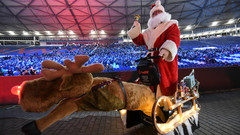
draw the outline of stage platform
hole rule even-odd
[[[110,112],[87,112],[75,113],[54,124],[45,131],[44,130],[43,135],[104,135],[153,135],[157,134],[153,127],[140,124],[136,126],[129,129],[125,128],[121,120],[119,112],[115,111]],[[238,90],[227,91],[219,93],[205,94],[200,95],[199,104],[200,102],[201,108],[199,118],[200,124],[200,128],[195,131],[193,135],[236,135],[240,134],[240,89],[236,89]],[[21,127],[25,124],[33,120],[40,118],[48,113],[27,113],[22,110],[19,105],[0,105],[0,135],[24,135],[21,131]]]

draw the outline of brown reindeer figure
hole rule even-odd
[[[22,89],[20,99],[20,104],[23,109],[28,112],[43,112],[49,110],[54,104],[58,104],[49,114],[39,119],[29,123],[22,127],[22,131],[27,134],[41,134],[44,130],[57,121],[62,119],[66,116],[72,114],[73,112],[90,111],[110,111],[118,109],[137,110],[143,111],[146,115],[151,116],[152,111],[152,107],[155,101],[155,98],[154,94],[148,86],[133,83],[116,81],[115,79],[103,77],[93,77],[91,73],[101,72],[104,70],[104,66],[98,63],[87,66],[82,65],[89,60],[89,56],[83,55],[75,56],[75,61],[65,60],[64,62],[65,66],[55,62],[47,60],[42,63],[43,68],[42,71],[43,77],[34,80],[26,81],[21,84]],[[124,87],[126,95],[123,91],[121,85]]]

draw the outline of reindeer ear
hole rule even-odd
[[[69,90],[73,88],[73,79],[72,75],[68,74],[66,74],[62,76],[62,82],[59,88],[59,91],[64,91]]]
[[[66,68],[64,66],[54,61],[48,60],[46,60],[42,62],[42,67],[50,69],[54,69],[58,70]]]
[[[99,63],[97,63],[87,66],[81,68],[81,71],[85,73],[96,73],[101,72],[105,69],[103,65]]]
[[[75,57],[74,55],[75,63],[76,63],[78,67],[83,67],[81,66],[89,60],[89,56],[85,55],[76,55]]]
[[[46,80],[50,80],[49,81],[59,78],[63,75],[66,74],[71,74],[64,69],[59,70],[55,71],[57,70],[42,69],[41,72],[44,76]]]

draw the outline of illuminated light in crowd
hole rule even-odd
[[[211,26],[218,26],[218,23],[220,22],[216,21],[214,22],[212,22]]]
[[[104,30],[102,30],[101,29],[100,34],[106,34]]]
[[[73,35],[74,34],[75,34],[71,29],[69,32],[69,34]]]
[[[18,35],[13,31],[9,31],[7,32],[11,35]]]
[[[92,30],[91,30],[90,34],[96,34],[96,31]]]
[[[64,34],[63,31],[58,31],[58,35],[63,35]]]
[[[23,31],[23,35],[29,35],[29,33],[25,31]]]
[[[0,33],[0,35],[5,35],[1,33]]]
[[[193,28],[191,27],[193,26],[189,25],[184,29],[187,30],[191,30]]]
[[[125,34],[127,33],[123,30],[121,30],[120,34],[124,35]]]
[[[230,19],[226,24],[232,24],[236,21],[234,19]]]
[[[49,35],[53,35],[50,31],[46,31],[46,34]]]
[[[36,34],[34,35],[43,35],[39,32],[37,31],[33,32]]]

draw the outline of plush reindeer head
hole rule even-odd
[[[83,66],[84,63],[89,60],[89,57],[85,55],[79,55],[74,57],[75,61],[73,62],[69,60],[64,61],[65,66],[62,65],[53,61],[47,60],[42,63],[42,73],[44,77],[33,80],[28,81],[24,81],[22,86],[16,88],[21,88],[20,104],[25,111],[36,112],[41,112],[49,110],[52,105],[57,103],[61,100],[65,98],[76,98],[81,96],[91,90],[93,79],[92,73],[100,72],[104,70],[104,66],[98,63],[87,66]]]

